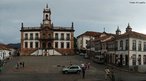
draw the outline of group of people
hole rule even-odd
[[[24,61],[22,62],[17,62],[16,67],[16,69],[18,69],[22,67],[24,68]]]
[[[85,63],[87,64],[81,64],[82,73],[82,77],[84,80],[85,76],[85,71],[90,68],[90,63]]]

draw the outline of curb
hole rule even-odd
[[[123,69],[119,67],[119,68],[113,65],[108,64],[107,66],[111,67],[118,70],[127,72],[131,73],[135,73],[144,74],[146,73],[135,71],[131,71],[127,69]]]
[[[104,81],[106,80],[96,79],[80,79],[78,80],[76,81]]]

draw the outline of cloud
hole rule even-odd
[[[51,9],[52,13],[52,22],[53,22],[55,26],[71,26],[71,22],[75,22],[75,36],[76,36],[88,30],[98,31],[102,32],[104,27],[105,27],[107,32],[111,32],[114,33],[118,25],[122,31],[123,33],[129,22],[133,27],[133,29],[138,31],[141,32],[146,32],[145,30],[143,30],[146,25],[145,23],[146,19],[146,9],[146,5],[142,4],[131,4],[128,2],[132,0],[42,0],[1,0],[0,7],[0,12],[1,10],[0,17],[0,39],[6,43],[16,42],[20,42],[20,23],[24,21],[24,26],[39,26],[42,21],[42,17],[43,9],[47,3]]]

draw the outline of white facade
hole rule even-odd
[[[87,46],[87,42],[91,40],[92,39],[94,39],[94,37],[90,36],[81,36],[77,38],[77,45],[78,49],[87,49],[86,46]]]
[[[55,45],[56,41],[58,44],[58,48],[61,48],[61,43],[65,44],[64,45],[64,48],[67,48],[67,43],[69,43],[69,48],[71,48],[71,41],[70,43],[71,36],[71,32],[53,32],[53,38],[55,38],[55,34],[58,34],[58,38],[59,39],[55,40],[54,39],[53,46],[55,49]],[[23,45],[24,45],[23,48],[25,48],[25,44],[27,41],[27,48],[30,48],[32,47],[30,47],[30,43],[33,43],[33,47],[31,48],[35,48],[39,48],[40,46],[40,41],[38,39],[34,40],[37,36],[36,37],[36,33],[38,34],[38,38],[40,38],[40,33],[39,32],[24,32],[24,35],[23,33],[24,38],[29,38],[27,39],[29,40],[24,40]],[[33,36],[33,38],[31,41],[30,38],[31,38],[30,34],[34,35]],[[63,36],[63,40],[61,40],[61,34],[65,35]],[[67,33],[69,36],[69,40],[67,40]],[[38,47],[36,47],[36,41],[38,43]],[[27,37],[26,36],[27,33]]]
[[[3,60],[9,57],[10,55],[10,51],[8,50],[0,50],[0,60]]]
[[[113,54],[118,55],[116,56],[118,57],[113,60],[115,61],[115,59],[120,59],[120,56],[122,56],[122,65],[125,65],[126,61],[126,54],[128,56],[127,60],[128,58],[128,64],[129,66],[138,65],[145,65],[146,63],[146,58],[144,58],[144,55],[146,57],[146,49],[144,52],[144,42],[146,42],[146,40],[135,38],[125,38],[116,40],[118,43],[117,48],[118,46],[117,50],[113,51],[108,51],[108,54],[112,55]],[[136,42],[136,50],[133,50],[133,40],[137,41]],[[120,41],[123,41],[123,50],[120,46]],[[128,49],[126,49],[126,41],[127,39],[129,44],[128,45]],[[141,47],[140,45],[141,49],[142,50],[137,49],[139,48],[139,42],[141,42]],[[145,59],[145,64],[144,62]],[[113,62],[115,63],[117,62]]]
[[[140,65],[144,65],[144,62],[142,61],[146,60],[146,58],[143,57],[146,56],[146,49],[144,52],[144,42],[146,42],[146,40],[138,39],[134,38],[130,38],[130,49],[131,51],[129,51],[129,56],[130,60],[129,58],[129,63],[130,67],[132,65],[134,65],[133,60],[134,62],[134,58],[135,60],[135,65]],[[136,40],[136,51],[132,51],[133,39],[134,40]],[[141,42],[141,50],[139,51],[138,47],[139,49],[139,42]],[[139,60],[140,60],[140,64],[139,64]],[[136,56],[137,57],[135,57],[135,56]]]
[[[71,41],[70,43],[71,36],[71,32],[55,32],[57,31],[53,32],[53,37],[56,38],[55,35],[55,34],[59,34],[58,35],[57,39],[59,40],[54,40],[53,45],[54,48],[57,48],[55,46],[57,42],[58,46],[57,44],[58,48],[61,48],[61,43],[63,43],[63,48],[67,49],[65,48],[71,48]],[[61,40],[62,36],[61,38],[61,34],[65,35],[63,37],[64,40]],[[69,39],[67,39],[67,33],[69,35]],[[67,43],[69,43],[69,47],[67,47]]]
[[[38,39],[39,37],[40,39],[40,32],[36,32],[32,31],[34,32],[24,32],[23,37],[25,39],[23,43],[24,47],[23,45],[23,48],[26,48],[26,44],[24,43],[27,43],[27,48],[31,48],[30,45],[31,41],[33,43],[32,46],[33,44],[32,48],[39,48],[40,47],[40,43]],[[38,47],[36,47],[36,41],[38,43]],[[36,36],[37,33],[38,36]],[[32,33],[32,38],[31,36]]]
[[[74,54],[74,26],[73,21],[71,25],[72,26],[66,27],[58,26],[54,26],[52,21],[51,18],[51,9],[47,7],[49,6],[47,4],[46,6],[43,10],[43,19],[41,24],[39,25],[41,26],[35,27],[27,27],[23,26],[23,22],[21,25],[21,53],[19,54],[24,55],[30,55],[37,50],[40,50],[41,49],[46,51],[47,49],[52,50],[50,49],[54,49],[61,53],[62,53],[62,55],[66,53]],[[52,53],[51,51],[50,53]],[[27,51],[28,50],[30,51]]]

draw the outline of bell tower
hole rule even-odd
[[[119,26],[118,26],[116,31],[116,35],[121,35],[121,30],[119,28]]]
[[[46,4],[46,8],[44,8],[43,13],[43,25],[51,27],[51,11],[49,7],[48,9],[48,4]]]
[[[129,22],[128,25],[126,29],[126,32],[128,32],[132,31],[132,27],[131,29]]]

